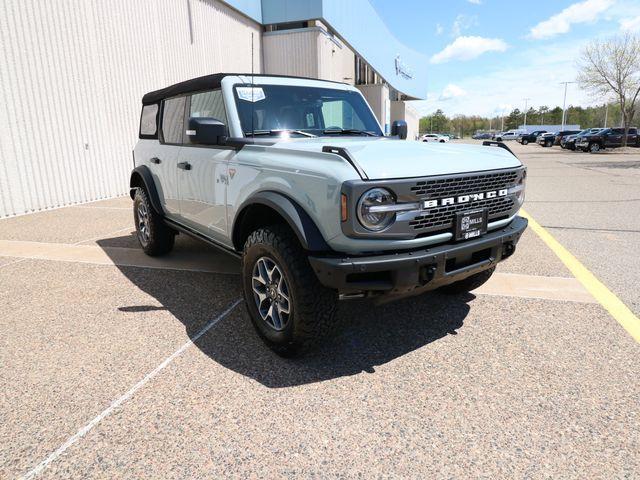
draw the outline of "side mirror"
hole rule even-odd
[[[406,122],[402,120],[397,120],[392,123],[391,132],[391,136],[398,136],[402,140],[406,140],[408,133],[408,127]]]
[[[219,145],[223,143],[227,133],[226,125],[218,119],[211,117],[190,117],[188,121],[188,127],[186,133],[191,143],[206,145]]]

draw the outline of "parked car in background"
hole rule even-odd
[[[596,133],[604,129],[601,128],[589,128],[591,129],[586,129],[577,134],[565,136],[561,138],[560,144],[561,148],[572,150],[576,150],[576,141],[581,137],[588,134]]]
[[[579,134],[582,131],[578,130],[562,130],[564,131],[560,131],[555,135],[554,144],[555,145],[560,145],[561,140],[566,136]]]
[[[536,142],[540,145],[544,147],[551,147],[555,142],[555,137],[557,133],[558,132],[549,132],[541,135],[537,137]]]
[[[445,136],[438,134],[424,134],[422,138],[423,143],[424,142],[435,142],[444,143],[449,141],[449,138]]]
[[[485,140],[493,138],[491,133],[483,132],[485,133],[477,133],[472,136],[472,139],[481,140]]]
[[[511,130],[504,132],[500,133],[495,136],[496,141],[502,141],[513,140],[517,139],[521,132],[517,130]]]
[[[582,136],[576,142],[576,148],[585,151],[589,151],[594,153],[607,148],[617,148],[622,146],[624,135],[624,128],[608,128],[600,131]],[[627,136],[627,146],[636,147],[640,147],[640,139],[637,128],[629,128]]]
[[[538,130],[528,133],[524,133],[520,134],[516,140],[517,142],[523,144],[521,145],[526,145],[529,143],[536,142],[537,138],[541,135],[548,132],[545,130]]]

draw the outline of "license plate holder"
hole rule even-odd
[[[487,232],[488,218],[488,211],[486,208],[482,208],[456,213],[454,232],[455,241],[466,240],[479,237]]]

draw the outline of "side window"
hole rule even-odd
[[[629,128],[628,133],[630,135],[636,135],[637,133],[637,129],[635,128]]]
[[[141,116],[139,134],[140,138],[157,138],[157,128],[158,112],[159,108],[158,104],[152,104],[143,106]]]
[[[618,128],[616,128],[611,130],[611,133],[615,135],[619,135],[624,133],[624,129]]]
[[[163,138],[165,143],[182,144],[182,136],[184,117],[185,101],[185,97],[179,97],[177,98],[168,99],[164,101],[162,120],[162,130]]]
[[[221,121],[226,125],[227,121],[223,98],[221,90],[215,90],[194,94],[191,97],[189,117],[211,117]]]

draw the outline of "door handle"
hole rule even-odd
[[[154,164],[160,164],[161,162],[160,158],[154,157],[150,159],[150,162]]]
[[[181,162],[177,164],[177,167],[180,169],[186,170],[190,170],[192,165],[187,162]]]

